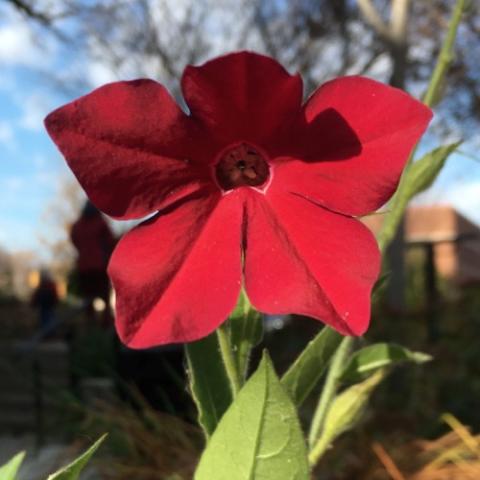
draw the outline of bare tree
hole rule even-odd
[[[71,244],[70,237],[70,232],[71,226],[78,216],[82,208],[85,201],[85,195],[75,179],[65,178],[60,180],[58,191],[55,198],[46,207],[42,215],[42,220],[48,232],[48,236],[44,235],[40,236],[40,241],[45,248],[51,258],[50,263],[52,271],[56,276],[65,278],[71,269],[73,265],[75,257],[75,252]]]
[[[0,0],[12,6],[33,20],[53,27],[62,34],[66,57],[83,60],[80,67],[57,76],[56,88],[63,84],[70,97],[84,92],[91,81],[85,71],[85,61],[118,79],[147,76],[161,80],[179,97],[178,81],[186,64],[199,63],[215,55],[238,49],[251,49],[273,55],[289,69],[299,71],[305,79],[307,94],[326,79],[345,74],[366,74],[421,95],[429,77],[442,40],[453,4],[452,0],[413,1],[407,0],[294,0],[286,2],[271,0],[91,0],[64,0],[37,2],[30,0]],[[448,131],[474,131],[480,120],[480,86],[478,68],[472,55],[478,47],[480,32],[480,4],[472,2],[471,10],[459,33],[455,59],[447,84],[452,91],[444,105],[440,133]]]

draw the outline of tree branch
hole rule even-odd
[[[402,46],[406,44],[407,34],[408,16],[410,0],[392,0],[389,33],[390,41],[394,42],[398,46]]]
[[[376,33],[389,42],[391,39],[391,34],[387,26],[379,14],[370,0],[357,0],[357,3],[360,10],[366,21],[372,26]]]
[[[46,26],[50,26],[53,19],[48,16],[42,12],[35,10],[31,5],[26,2],[22,0],[5,0],[18,10],[23,13],[29,17],[38,21]]]

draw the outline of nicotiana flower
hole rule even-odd
[[[260,311],[271,314],[298,313],[318,319],[344,334],[361,335],[369,324],[371,290],[379,272],[380,257],[376,242],[369,230],[355,218],[380,208],[393,194],[407,158],[429,123],[432,111],[402,91],[359,76],[338,78],[323,85],[303,104],[301,77],[293,76],[274,60],[256,53],[240,52],[217,58],[199,67],[187,66],[180,84],[189,113],[184,113],[161,84],[146,79],[108,84],[48,115],[45,126],[93,203],[106,214],[119,219],[134,219],[158,212],[125,235],[116,247],[108,269],[117,296],[116,323],[120,337],[128,345],[139,348],[166,343],[191,341],[204,337],[218,327],[233,310],[243,281],[250,302]]]

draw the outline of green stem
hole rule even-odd
[[[309,436],[309,444],[311,448],[314,445],[319,435],[324,423],[325,418],[331,403],[336,393],[338,385],[338,380],[345,362],[346,358],[350,351],[355,337],[345,336],[336,351],[332,360],[319,401],[318,405],[313,418]]]
[[[445,76],[452,61],[454,45],[459,24],[463,13],[466,7],[466,0],[458,0],[454,8],[446,36],[441,49],[426,92],[423,98],[423,103],[431,108],[438,102],[441,89],[443,85]],[[390,201],[389,205],[391,210],[389,215],[395,215],[395,220],[389,227],[389,231],[381,230],[378,239],[382,254],[384,252],[394,236],[403,217],[404,212],[407,207],[409,199],[402,198],[402,193],[405,183],[409,178],[408,173],[416,151],[416,146],[408,160],[396,192]]]
[[[439,93],[443,83],[444,78],[453,59],[453,49],[458,27],[466,4],[465,0],[457,0],[448,29],[447,35],[440,51],[435,68],[432,74],[428,88],[424,96],[423,101],[424,104],[431,107],[437,103]]]
[[[216,330],[221,354],[227,375],[229,380],[233,398],[235,398],[240,390],[241,387],[240,378],[234,356],[232,351],[230,339],[230,334],[226,322]]]
[[[308,455],[308,459],[310,467],[314,467],[318,462],[328,448],[329,444],[327,437],[321,436],[317,442],[311,450]]]

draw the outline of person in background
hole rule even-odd
[[[42,332],[48,332],[53,326],[55,322],[55,309],[59,301],[57,286],[47,270],[41,270],[39,283],[36,289],[34,290],[31,301],[31,306],[39,310],[39,327]]]
[[[116,241],[112,232],[106,221],[99,211],[91,202],[87,201],[78,220],[73,225],[71,229],[71,240],[78,253],[76,265],[79,290],[84,301],[87,314],[92,321],[95,315],[94,300],[99,298],[104,301],[103,321],[106,326],[110,323],[112,318],[109,304],[110,286],[109,279],[106,271],[109,259],[114,248]]]

